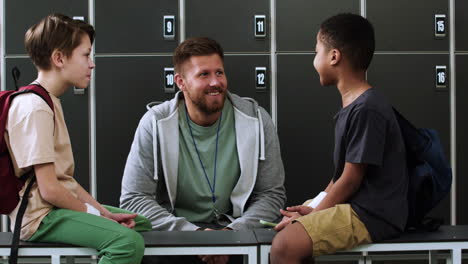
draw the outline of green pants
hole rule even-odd
[[[148,219],[140,215],[135,218],[136,225],[134,229],[130,229],[105,218],[86,213],[65,209],[54,209],[43,219],[38,229],[29,240],[33,242],[51,242],[64,243],[97,249],[100,259],[99,264],[105,264],[109,263],[116,264],[139,264],[144,253],[144,242],[142,236],[136,231],[146,231],[151,230],[151,224]],[[122,209],[106,206],[109,211],[113,213],[131,213]]]

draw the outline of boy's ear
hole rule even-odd
[[[330,58],[331,56],[330,63],[332,65],[336,65],[341,61],[342,57],[341,51],[337,49],[332,49],[330,52]]]
[[[180,73],[176,73],[174,77],[176,85],[177,85],[180,90],[185,91],[185,82],[181,74]]]
[[[64,63],[65,55],[60,51],[56,49],[56,50],[53,51],[51,57],[51,65],[55,66],[59,68],[63,67]]]

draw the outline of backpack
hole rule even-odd
[[[35,180],[33,171],[19,178],[15,175],[12,161],[4,136],[9,109],[12,101],[17,95],[27,93],[34,93],[41,97],[49,106],[54,111],[53,103],[47,91],[42,86],[34,84],[22,87],[14,91],[0,91],[0,169],[0,214],[10,214],[16,207],[20,199],[19,192],[28,178],[33,177],[25,190],[24,197],[28,197],[31,188]],[[21,229],[21,222],[29,199],[23,199],[20,206],[16,219],[12,242],[10,257],[10,263],[16,263],[17,259],[20,229]]]
[[[409,180],[408,191],[408,217],[406,227],[407,230],[416,229],[424,229],[428,231],[434,231],[438,229],[443,222],[442,219],[430,218],[426,215],[450,192],[452,181],[452,171],[449,163],[445,157],[443,149],[437,131],[433,129],[421,128],[417,128],[406,119],[395,109],[393,109],[397,120],[399,124],[406,150],[406,159],[407,163]]]

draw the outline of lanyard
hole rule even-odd
[[[183,106],[185,106],[187,123],[189,127],[190,132],[195,149],[201,165],[205,176],[205,178],[209,186],[210,190],[212,194],[212,200],[214,204],[216,201],[215,191],[216,181],[216,171],[217,163],[218,143],[220,126],[222,118],[222,111],[221,113],[217,129],[216,138],[216,148],[215,152],[214,171],[214,176],[213,187],[211,184],[206,172],[205,167],[202,161],[195,141],[189,119],[188,112],[186,105]]]

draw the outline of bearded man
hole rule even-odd
[[[151,221],[153,230],[167,231],[176,230],[231,229],[236,230],[262,227],[258,220],[275,221],[280,217],[279,210],[285,204],[284,171],[276,130],[268,113],[253,100],[243,98],[228,92],[226,75],[224,69],[224,54],[220,45],[214,40],[207,38],[192,38],[186,40],[176,48],[173,58],[175,70],[175,81],[180,90],[173,99],[160,104],[152,103],[147,106],[148,110],[139,123],[127,161],[123,177],[120,201],[121,207],[147,217]]]

